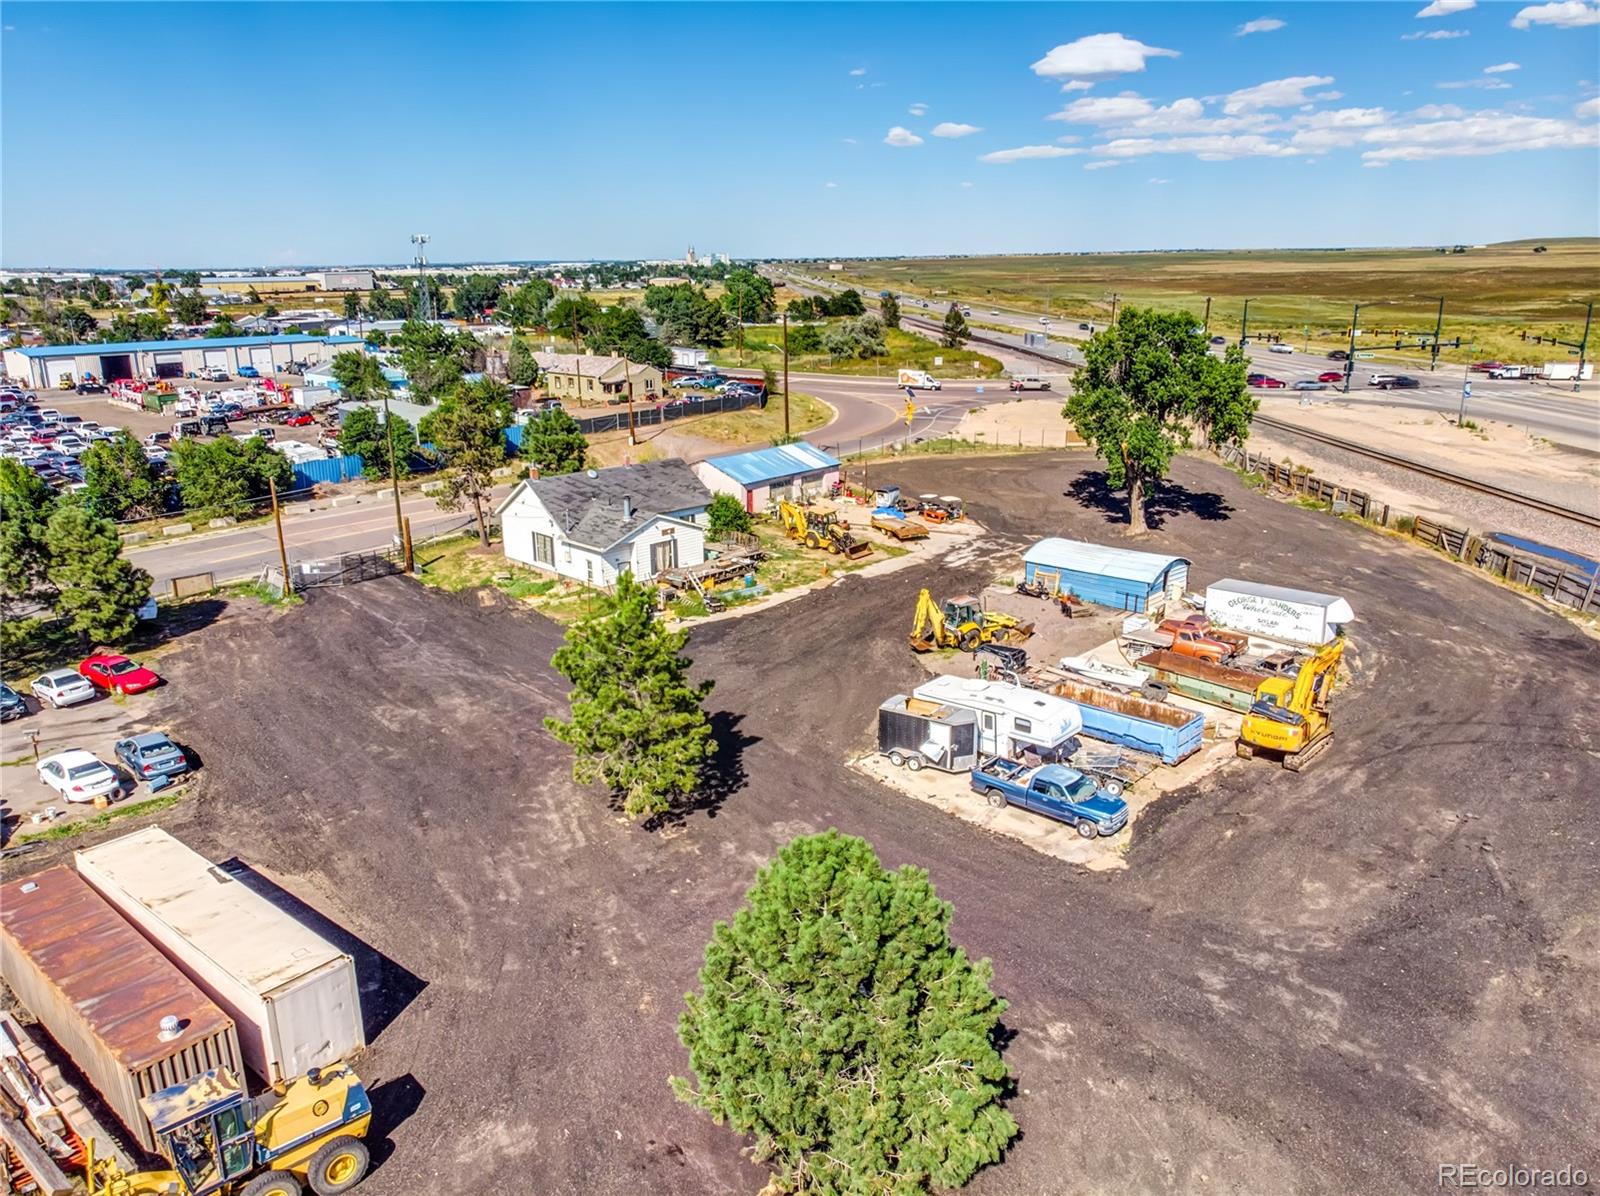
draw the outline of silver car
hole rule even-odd
[[[57,669],[42,675],[33,682],[30,688],[35,697],[55,708],[72,705],[91,700],[96,696],[96,689],[87,679],[72,669]]]

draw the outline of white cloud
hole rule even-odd
[[[1239,26],[1236,32],[1236,36],[1246,36],[1251,34],[1276,31],[1286,26],[1286,22],[1276,18],[1260,18],[1246,22]]]
[[[938,124],[930,131],[933,136],[943,138],[960,138],[981,132],[983,128],[970,124],[946,121]]]
[[[925,115],[928,109],[928,104],[921,102],[917,102],[910,105],[908,109],[909,114],[913,116],[920,117]]]
[[[1491,77],[1478,77],[1473,79],[1453,81],[1443,81],[1436,84],[1437,88],[1450,90],[1467,89],[1496,90],[1510,89],[1511,83]]]
[[[1406,115],[1417,120],[1431,120],[1457,118],[1465,115],[1465,110],[1455,104],[1431,104],[1418,107]]]
[[[1600,3],[1583,0],[1557,0],[1557,2],[1535,5],[1522,8],[1511,21],[1512,26],[1519,29],[1527,29],[1534,25],[1550,25],[1563,28],[1572,28],[1600,24]]]
[[[1082,80],[1069,80],[1061,85],[1060,90],[1064,93],[1087,91],[1093,88],[1094,84],[1092,81]]]
[[[1048,159],[1083,154],[1085,150],[1052,145],[1028,145],[1010,149],[995,151],[981,155],[978,161],[991,164],[1009,164],[1019,161],[1037,159]]]
[[[834,181],[828,181],[823,184],[825,188],[834,189],[838,187],[838,183]]]
[[[893,126],[888,132],[884,139],[884,144],[897,147],[914,147],[922,144],[924,139],[902,126]]]
[[[1073,101],[1060,111],[1050,115],[1047,119],[1073,123],[1096,124],[1119,124],[1154,112],[1154,106],[1150,101],[1133,93],[1125,93],[1117,96],[1087,97]]]
[[[1574,111],[1578,117],[1600,117],[1600,97],[1595,97],[1576,105]]]
[[[1152,178],[1148,181],[1153,185],[1167,185],[1171,180],[1164,178]]]
[[[1482,156],[1526,150],[1600,147],[1600,129],[1564,119],[1537,117],[1485,110],[1461,118],[1371,129],[1362,136],[1363,143],[1377,147],[1363,152],[1365,164],[1427,160],[1447,157]]]
[[[1301,152],[1282,142],[1275,141],[1260,134],[1207,134],[1164,138],[1115,138],[1095,148],[1094,153],[1115,157],[1129,158],[1162,153],[1188,153],[1206,161],[1224,161],[1239,157],[1258,156],[1279,157],[1296,155]]]
[[[1449,15],[1474,8],[1477,0],[1434,0],[1416,14],[1417,19]]]
[[[1072,144],[1082,140],[1081,135],[1071,134],[1058,136],[1055,140],[1057,144]]]
[[[857,145],[858,143],[857,139],[850,137],[845,137],[841,139],[844,144],[851,145]]]
[[[1330,90],[1321,92],[1314,93],[1312,99],[1319,101],[1336,101],[1344,98],[1344,93],[1337,90]]]
[[[867,68],[863,67],[858,67],[850,70],[848,74],[852,77],[859,77],[867,75]]]
[[[1299,127],[1318,129],[1331,128],[1357,128],[1378,126],[1387,122],[1390,114],[1382,107],[1366,108],[1348,108],[1324,110],[1294,119]]]
[[[1266,82],[1252,87],[1236,90],[1227,96],[1224,105],[1224,112],[1230,115],[1268,108],[1290,107],[1306,103],[1306,89],[1325,86],[1334,82],[1332,76],[1297,76]]]
[[[1442,40],[1466,37],[1470,36],[1470,30],[1450,30],[1441,29],[1428,31],[1419,31],[1402,35],[1400,40],[1407,41],[1423,39],[1424,40]]]
[[[1083,169],[1087,171],[1092,171],[1110,168],[1119,166],[1123,164],[1121,161],[1110,159],[1101,159],[1085,163]]]
[[[1105,79],[1120,74],[1143,72],[1148,59],[1155,57],[1179,57],[1178,51],[1150,46],[1118,33],[1099,33],[1057,46],[1032,65],[1032,71],[1042,77],[1068,79],[1077,81]]]
[[[972,181],[963,181],[960,185],[964,188],[972,188],[974,185]]]
[[[1484,74],[1496,74],[1516,71],[1521,69],[1520,64],[1513,62],[1505,62],[1484,68]]]

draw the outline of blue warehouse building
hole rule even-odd
[[[1023,556],[1026,579],[1093,604],[1154,616],[1180,601],[1187,585],[1190,562],[1185,558],[1106,546],[1059,538],[1046,538],[1031,546]]]

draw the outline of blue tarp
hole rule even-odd
[[[335,484],[349,481],[362,476],[364,462],[360,455],[351,455],[293,464],[293,490],[308,489],[317,484]]]
[[[1584,579],[1593,578],[1600,569],[1600,563],[1572,552],[1535,541],[1504,533],[1496,532],[1487,537],[1492,542],[1498,543],[1558,562],[1582,571]]]
[[[1160,757],[1165,764],[1174,765],[1203,746],[1204,715],[1196,711],[1180,726],[1174,727],[1115,711],[1098,707],[1074,697],[1069,699],[1080,708],[1085,735]]]

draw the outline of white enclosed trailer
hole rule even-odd
[[[1207,618],[1223,627],[1272,640],[1305,645],[1319,645],[1333,639],[1354,616],[1350,604],[1340,596],[1305,591],[1233,579],[1225,579],[1206,587],[1205,612]]]
[[[268,1083],[277,1083],[347,1059],[366,1045],[353,958],[228,872],[214,865],[160,828],[150,828],[76,853],[76,867],[81,877],[233,1019],[246,1064]]]
[[[941,674],[912,691],[915,698],[973,712],[978,721],[978,748],[981,754],[1016,758],[1028,752],[1046,759],[1066,758],[1072,751],[1076,737],[1083,729],[1083,718],[1076,705],[1060,697],[1004,682],[981,680]]]

